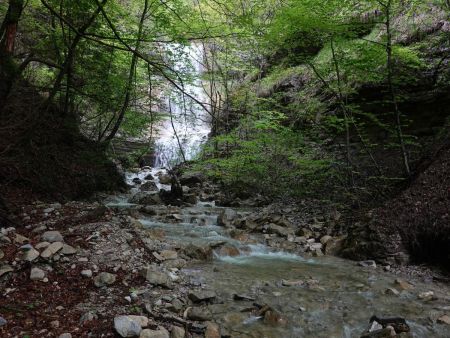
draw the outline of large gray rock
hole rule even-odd
[[[31,249],[26,251],[22,254],[22,258],[23,260],[31,262],[38,258],[40,254],[36,249],[32,248]]]
[[[135,320],[134,320],[128,316],[118,316],[114,318],[114,328],[118,334],[122,337],[139,337],[142,331],[142,328],[140,324]]]
[[[53,242],[61,242],[63,241],[63,237],[59,231],[45,231],[41,237],[41,240],[44,241],[52,243]]]
[[[173,283],[170,277],[167,273],[160,271],[156,268],[152,267],[147,267],[141,271],[142,276],[151,284],[158,286],[161,286],[165,288],[172,289],[173,287]]]
[[[141,186],[141,190],[144,191],[158,191],[158,188],[155,182],[151,181],[147,182],[142,185]]]

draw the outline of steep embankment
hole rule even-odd
[[[25,202],[35,199],[45,199],[49,198],[63,200],[87,197],[96,191],[117,189],[123,186],[123,181],[112,162],[107,159],[104,147],[98,145],[84,137],[79,131],[78,122],[74,116],[66,115],[53,104],[48,104],[44,98],[32,87],[23,82],[16,85],[0,113],[2,124],[0,131],[0,196],[6,209],[13,210]]]
[[[369,218],[358,224],[351,229],[344,255],[353,259],[362,259],[368,257],[391,263],[425,262],[450,267],[450,175],[450,146],[447,138],[446,145],[437,153],[433,162],[421,173],[415,179],[408,188],[399,195],[368,214]]]

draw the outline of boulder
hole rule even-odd
[[[186,247],[185,247],[183,251],[186,256],[192,258],[192,259],[203,260],[212,260],[213,256],[213,252],[211,247],[209,246],[203,246],[192,244],[190,244]]]
[[[155,182],[151,181],[147,182],[142,185],[141,186],[141,190],[144,191],[158,191],[158,188]]]
[[[239,249],[232,245],[228,244],[221,246],[220,248],[217,252],[219,256],[228,256],[233,257],[241,255]]]
[[[153,192],[140,192],[136,194],[131,198],[130,202],[132,203],[146,205],[153,205],[162,204],[162,201],[159,195],[159,192],[155,191],[151,191]]]

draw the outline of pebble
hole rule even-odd
[[[39,251],[38,251],[33,248],[23,253],[22,259],[29,262],[33,261],[37,258],[38,258],[40,254]]]
[[[63,237],[59,231],[45,231],[41,237],[42,241],[53,242],[61,242],[63,241]]]
[[[49,242],[41,242],[37,244],[36,244],[35,248],[38,249],[38,250],[47,248],[51,243]]]
[[[1,265],[0,268],[0,277],[1,277],[6,274],[13,271],[13,268],[8,265]]]
[[[71,246],[66,244],[63,244],[63,246],[61,252],[64,255],[72,255],[77,253],[77,250]]]
[[[72,337],[71,333],[64,333],[60,335],[59,334],[58,338],[72,338]]]
[[[186,333],[185,334],[185,330],[181,327],[175,326],[174,325],[171,331],[170,338],[184,338]]]
[[[363,267],[376,268],[377,266],[375,261],[373,260],[365,260],[367,261],[362,261],[358,262],[358,265]]]
[[[106,272],[101,272],[101,273],[97,275],[94,279],[94,283],[96,287],[101,287],[109,285],[112,285],[116,280],[116,275]]]
[[[157,330],[144,329],[141,333],[139,337],[142,338],[170,338],[169,332],[163,327],[161,327]]]
[[[436,299],[436,298],[433,291],[425,291],[427,292],[423,292],[418,295],[418,298],[425,301],[428,301]]]
[[[92,270],[82,270],[81,273],[82,276],[87,278],[91,278],[93,275],[93,274]]]
[[[124,316],[118,316],[114,318],[114,328],[118,334],[122,337],[137,337],[141,334],[142,328],[137,321],[133,320],[128,316],[122,315]]]
[[[45,271],[39,268],[35,267],[31,269],[30,278],[31,280],[36,281],[40,281],[44,279],[45,277]]]
[[[41,253],[41,257],[45,259],[51,258],[54,255],[60,250],[63,248],[63,243],[61,242],[53,242]]]
[[[442,316],[437,319],[437,323],[441,324],[445,324],[450,325],[450,316],[446,315],[444,315]]]
[[[4,318],[0,316],[0,327],[1,327],[7,324],[6,318],[5,320]]]

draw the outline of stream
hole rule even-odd
[[[404,317],[411,329],[411,337],[449,337],[448,326],[436,323],[436,318],[450,310],[449,287],[398,275],[375,268],[358,266],[356,262],[344,260],[333,256],[307,257],[281,251],[276,251],[265,245],[264,239],[257,233],[242,241],[231,238],[229,229],[217,225],[217,217],[224,208],[215,206],[213,202],[199,202],[195,205],[178,208],[175,212],[174,220],[164,222],[159,216],[143,216],[138,220],[150,231],[163,231],[165,235],[163,242],[166,247],[181,249],[191,244],[206,247],[218,247],[224,243],[238,249],[238,253],[215,249],[213,261],[191,261],[181,270],[191,286],[216,292],[218,301],[207,306],[215,321],[232,337],[360,337],[362,332],[368,328],[370,316],[375,315],[381,318]],[[127,173],[127,182],[133,185],[131,195],[110,200],[108,206],[119,208],[132,208],[137,206],[128,200],[139,191],[139,185],[132,181],[137,178],[145,182],[144,178],[150,173],[155,177],[158,188],[162,189],[170,187],[159,183],[158,177],[165,169],[145,169],[138,173]],[[268,322],[250,311],[254,303],[267,304],[281,315],[283,319]],[[409,281],[411,288],[403,290],[394,281],[399,278]],[[435,294],[431,299],[420,299],[419,295],[431,291]],[[398,289],[399,295],[385,290]],[[243,215],[250,210],[237,209]]]

